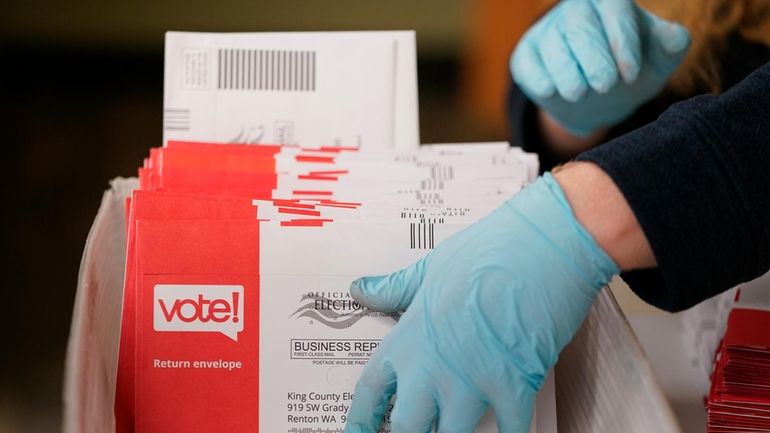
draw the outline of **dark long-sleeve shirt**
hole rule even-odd
[[[578,156],[577,160],[594,162],[610,175],[626,198],[649,241],[658,263],[658,269],[628,272],[623,277],[640,297],[652,304],[668,310],[684,309],[740,283],[764,274],[770,267],[770,62],[720,96],[699,96],[673,105],[656,121]]]
[[[759,276],[770,268],[770,62],[719,96],[703,95],[672,105],[656,120],[578,156],[578,160],[596,163],[609,174],[626,198],[649,241],[658,263],[657,269],[627,272],[622,276],[642,299],[658,307],[673,311],[684,309],[740,283]],[[513,96],[510,103],[522,105],[518,119],[526,125],[533,109]],[[519,140],[532,140],[533,128],[520,128]],[[546,164],[553,163],[549,154],[541,149],[541,158]],[[510,113],[516,113],[517,107],[513,106]]]

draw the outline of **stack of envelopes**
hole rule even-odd
[[[170,431],[199,432],[221,431],[245,432],[341,431],[357,380],[367,360],[397,318],[367,310],[350,297],[348,286],[355,277],[393,272],[427,255],[436,244],[491,212],[537,175],[537,158],[505,143],[425,146],[416,151],[359,151],[355,148],[246,145],[169,141],[164,148],[152,149],[139,173],[140,185],[127,202],[127,250],[115,404],[116,428],[119,433]],[[555,420],[552,382],[537,415]],[[497,431],[492,416],[477,431]]]
[[[770,311],[741,308],[736,308],[730,313],[727,329],[719,349],[712,379],[712,384],[707,403],[708,417],[708,432],[713,433],[752,432],[770,432]]]

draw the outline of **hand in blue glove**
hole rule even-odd
[[[491,214],[441,243],[427,256],[413,265],[391,275],[358,279],[351,284],[351,293],[357,301],[373,309],[387,312],[407,310],[373,355],[357,384],[346,427],[345,433],[377,433],[391,397],[397,395],[391,418],[391,432],[396,433],[429,432],[435,420],[439,433],[471,433],[488,407],[493,407],[500,433],[527,433],[529,428],[535,395],[561,350],[575,334],[587,314],[598,291],[619,269],[576,220],[559,186],[548,172]]]
[[[511,70],[514,80],[528,97],[569,131],[578,135],[586,135],[602,127],[610,127],[626,119],[638,107],[658,94],[670,76],[685,57],[690,40],[688,31],[681,25],[663,20],[639,7],[631,0],[563,0],[525,33],[511,57]]]

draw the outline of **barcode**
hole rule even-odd
[[[401,214],[401,218],[404,219],[424,219],[427,215],[423,212],[406,211],[402,211]]]
[[[410,249],[434,249],[434,223],[410,223]]]
[[[454,166],[431,166],[431,179],[437,182],[441,182],[454,179]]]
[[[316,51],[284,50],[242,49],[218,49],[218,88],[230,90],[294,91],[301,92],[313,92],[316,88]]]
[[[190,125],[190,109],[178,108],[166,108],[164,111],[164,129],[168,131],[189,131]]]
[[[428,192],[417,190],[415,193],[415,197],[421,205],[440,205],[444,203],[440,193],[436,193]]]
[[[433,216],[429,216],[423,212],[405,211],[401,211],[401,219],[415,219],[421,221],[419,222],[437,223],[444,224],[444,218],[436,216],[433,214],[429,214]]]
[[[430,179],[425,179],[420,181],[420,189],[425,190],[444,190],[444,182],[433,178]]]

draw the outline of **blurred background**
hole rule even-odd
[[[165,30],[212,31],[263,31],[417,29],[421,136],[423,142],[503,140],[509,136],[504,122],[504,99],[509,80],[507,59],[518,37],[543,9],[542,1],[488,0],[391,0],[384,2],[354,0],[304,0],[256,1],[232,0],[139,0],[120,2],[105,0],[3,0],[0,4],[0,114],[5,165],[1,184],[7,201],[2,207],[2,255],[5,268],[0,320],[0,433],[60,431],[63,364],[82,247],[108,181],[115,176],[132,176],[151,146],[161,145],[163,58],[163,42]]]

